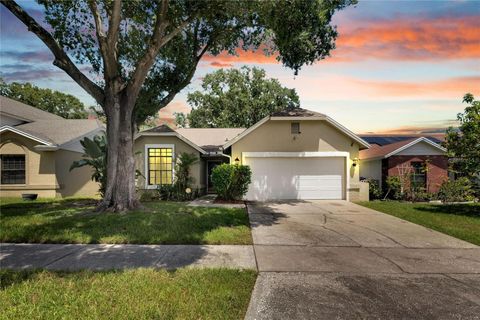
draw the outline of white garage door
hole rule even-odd
[[[246,157],[245,162],[251,167],[252,173],[252,182],[246,197],[249,200],[257,200],[259,201],[281,199],[344,199],[345,161],[345,157],[299,157],[295,158],[281,157]]]

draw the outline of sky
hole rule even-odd
[[[332,23],[337,26],[339,35],[336,42],[336,49],[331,52],[331,56],[312,65],[303,67],[296,77],[291,69],[283,67],[273,56],[266,57],[260,52],[238,52],[238,56],[206,56],[199,65],[191,84],[181,91],[171,103],[159,113],[161,118],[172,117],[173,112],[188,112],[190,108],[186,101],[187,93],[200,89],[201,79],[208,73],[223,68],[238,68],[245,65],[265,68],[268,77],[276,78],[286,87],[295,88],[300,97],[301,107],[327,114],[353,131],[359,133],[394,133],[433,132],[455,124],[456,114],[462,111],[466,105],[462,103],[463,94],[469,92],[480,98],[480,1],[383,1],[359,0],[358,4],[337,12]],[[5,8],[0,7],[0,75],[5,81],[30,82],[38,86],[57,90],[74,95],[87,105],[94,105],[94,100],[63,72],[52,65],[52,57],[45,45],[31,33]],[[18,1],[36,19],[42,20],[41,7],[30,1]]]

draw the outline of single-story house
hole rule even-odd
[[[42,197],[95,196],[98,192],[98,184],[91,180],[91,168],[87,167],[79,168],[70,172],[69,169],[73,161],[81,159],[83,151],[80,141],[85,137],[91,137],[104,133],[104,127],[99,121],[83,119],[76,120],[66,119],[14,100],[0,96],[0,154],[1,166],[0,197],[18,197],[25,193],[34,193]]]
[[[360,177],[363,178],[376,180],[381,188],[386,188],[385,182],[388,176],[399,176],[405,174],[411,175],[416,185],[423,187],[430,192],[436,192],[444,181],[448,179],[448,158],[445,149],[439,144],[440,140],[432,138],[422,137],[398,137],[394,139],[390,137],[385,139],[377,136],[375,137],[364,137],[365,140],[370,140],[371,148],[360,151]]]
[[[195,180],[195,187],[210,190],[214,186],[209,178],[213,168],[220,163],[235,163],[249,165],[252,171],[252,181],[245,199],[252,200],[301,199],[342,199],[351,200],[368,199],[368,185],[360,182],[359,165],[359,152],[370,147],[367,142],[328,116],[320,113],[298,108],[275,113],[266,117],[251,127],[246,129],[230,128],[214,128],[196,129],[184,128],[175,130],[165,125],[139,132],[136,137],[134,148],[137,168],[142,174],[137,181],[138,189],[153,189],[162,184],[171,184],[174,180],[175,170],[174,166],[178,153],[185,152],[196,154],[201,161],[192,166],[191,173]]]

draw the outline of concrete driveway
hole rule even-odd
[[[372,319],[393,318],[480,319],[480,248],[472,244],[397,218],[345,201],[289,201],[291,202],[251,203],[248,208],[252,229],[257,266],[260,272],[247,314],[247,319]]]

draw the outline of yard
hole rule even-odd
[[[123,271],[95,272],[86,271],[73,273],[42,271],[17,271],[0,270],[1,289],[0,294],[0,313],[4,319],[148,319],[243,319],[247,308],[256,277],[257,272],[221,269],[182,269],[172,272],[149,269],[138,269]]]
[[[201,207],[190,207],[183,203],[169,202],[154,202],[144,203],[145,209],[123,214],[111,213],[94,213],[95,200],[90,199],[38,200],[31,203],[16,199],[0,199],[0,242],[49,243],[105,243],[118,244],[122,243],[141,244],[251,244],[252,240],[249,225],[248,215],[244,209],[211,208]]]
[[[429,228],[475,244],[480,246],[480,203],[445,205],[440,204],[420,203],[413,203],[393,201],[373,201],[369,202],[361,202],[360,205],[392,215],[397,217]]]

